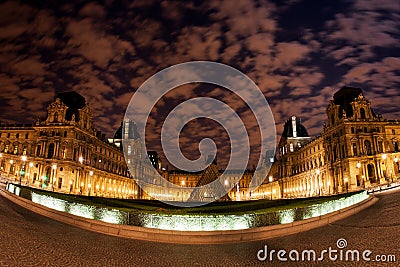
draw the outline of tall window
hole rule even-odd
[[[378,152],[382,153],[383,151],[383,142],[382,141],[378,141]]]
[[[358,156],[357,145],[356,143],[353,143],[353,154],[354,156]]]
[[[40,156],[41,150],[41,145],[38,145],[36,151],[36,155],[37,157]]]
[[[372,155],[371,142],[369,140],[365,140],[364,144],[365,148],[365,151],[367,155]]]
[[[394,150],[395,152],[399,152],[399,145],[397,141],[395,141],[393,142]]]
[[[53,122],[58,122],[58,113],[56,112],[55,111],[54,116]]]
[[[366,109],[362,108],[361,107],[360,112],[361,119],[366,119],[366,115],[365,110]]]
[[[51,143],[48,148],[48,153],[47,158],[52,158],[54,154],[54,143]]]

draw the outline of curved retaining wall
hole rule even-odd
[[[229,243],[246,242],[267,239],[296,233],[309,230],[315,228],[337,221],[352,215],[372,205],[379,200],[375,197],[371,196],[367,199],[350,207],[321,216],[307,219],[286,224],[282,224],[241,230],[215,231],[204,231],[200,232],[186,231],[178,231],[157,229],[115,224],[108,223],[92,219],[88,219],[48,208],[30,201],[6,191],[0,188],[0,195],[13,202],[29,210],[52,219],[68,224],[88,230],[105,234],[141,240],[170,243],[193,244],[214,244]]]

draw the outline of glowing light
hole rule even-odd
[[[83,162],[83,157],[81,155],[78,160],[82,165]]]
[[[52,165],[53,170],[56,170],[57,169],[57,165],[55,164]]]
[[[170,215],[150,214],[146,214],[143,218],[143,226],[149,228],[154,228],[167,230],[190,231],[205,231],[228,230],[235,230],[246,229],[251,228],[253,220],[253,215],[247,214],[241,216],[235,215],[217,215],[211,216],[183,215]]]
[[[34,164],[31,162],[30,161],[29,166],[32,168]]]
[[[278,211],[274,213],[254,214],[232,215],[181,215],[159,214],[138,214],[140,219],[140,226],[160,229],[184,231],[213,231],[246,229],[256,227],[265,226],[265,222],[263,225],[258,225],[262,216],[266,216],[270,218],[276,218],[278,214],[278,221],[273,220],[270,224],[278,224],[291,223],[296,220],[301,220],[320,216],[351,206],[364,200],[369,197],[366,191],[360,193],[334,200],[330,200],[323,203],[312,205],[300,210],[296,208]],[[31,192],[31,198],[34,203],[37,203],[56,210],[72,214],[86,218],[99,220],[110,223],[119,224],[129,224],[129,217],[126,212],[113,209],[101,208],[89,205],[70,202],[52,197]],[[7,190],[18,195],[20,194],[20,188],[12,184],[8,184]]]
[[[269,176],[269,182],[272,182],[273,180],[273,176]]]
[[[387,159],[387,154],[382,154],[382,159],[385,160]]]
[[[12,164],[15,162],[12,160],[9,161],[11,165]]]
[[[27,157],[28,156],[25,155],[21,156],[22,161],[24,161],[24,163],[27,159]]]
[[[356,165],[356,166],[359,170],[361,167],[361,163],[359,161]]]
[[[93,171],[90,171],[89,174],[91,176],[93,176]]]

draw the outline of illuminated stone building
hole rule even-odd
[[[48,106],[46,118],[37,120],[33,125],[0,125],[0,165],[2,175],[6,175],[10,178],[27,185],[67,193],[113,197],[136,198],[138,194],[138,188],[128,171],[121,148],[109,142],[102,133],[94,128],[92,124],[92,113],[84,97],[75,92],[71,91],[58,94],[55,100]]]
[[[0,174],[23,184],[68,193],[112,197],[149,199],[153,197],[169,201],[187,201],[192,191],[202,177],[202,172],[188,172],[161,168],[157,153],[144,151],[141,139],[133,121],[123,121],[113,138],[107,140],[103,134],[92,126],[92,114],[88,105],[82,96],[74,92],[66,92],[58,95],[49,106],[46,118],[37,120],[33,125],[0,125]],[[400,140],[400,121],[388,121],[372,110],[370,101],[365,98],[360,88],[345,87],[335,93],[326,110],[327,120],[320,135],[314,138],[310,137],[298,117],[293,116],[286,122],[275,156],[270,151],[266,153],[265,164],[273,164],[268,174],[264,165],[258,179],[264,180],[263,185],[250,192],[250,186],[255,170],[246,170],[241,176],[240,171],[227,171],[222,185],[230,189],[228,195],[231,200],[245,200],[265,198],[273,199],[327,195],[362,189],[397,181],[399,176]],[[164,179],[159,179],[158,172]],[[172,187],[168,182],[177,186]]]
[[[294,117],[287,122],[276,154],[277,159],[270,172],[269,176],[272,182],[264,185],[258,190],[266,190],[274,188],[277,193],[274,197],[301,197],[333,194],[362,189],[374,186],[390,183],[397,180],[399,176],[399,164],[400,152],[399,148],[400,134],[400,122],[386,120],[380,115],[375,113],[371,107],[371,102],[365,98],[361,89],[352,87],[344,87],[334,95],[327,108],[327,122],[324,126],[321,135],[313,139],[309,138],[304,126]],[[302,134],[297,131],[300,127]]]

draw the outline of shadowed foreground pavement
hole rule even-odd
[[[379,201],[371,207],[355,215],[327,226],[301,233],[269,240],[246,243],[219,245],[185,245],[148,242],[109,236],[84,230],[58,222],[36,214],[16,205],[0,196],[0,266],[176,266],[206,265],[211,266],[315,266],[400,266],[400,188],[382,193],[378,195]],[[257,258],[257,252],[267,244],[269,250],[294,250],[314,249],[319,255],[321,250],[330,248],[337,249],[336,241],[341,237],[347,240],[347,249],[363,251],[369,249],[374,253],[369,258],[374,258],[376,254],[395,254],[397,263],[358,262],[330,261],[327,254],[323,262],[282,262],[278,261],[275,253],[273,262],[268,261],[260,262]]]

